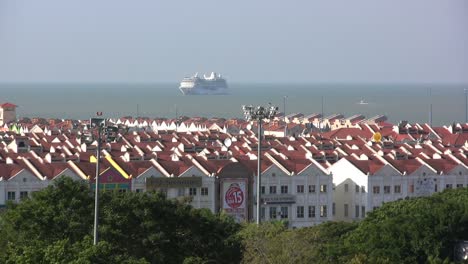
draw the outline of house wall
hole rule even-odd
[[[261,207],[265,214],[263,219],[264,221],[281,220],[287,220],[290,227],[303,227],[315,225],[333,219],[332,213],[333,195],[332,181],[331,176],[326,174],[314,167],[310,167],[297,175],[290,175],[273,164],[270,168],[263,172],[261,186],[265,187],[265,193],[261,196],[264,203]],[[280,212],[282,207],[287,209],[288,215],[286,219]],[[287,186],[287,193],[281,193],[281,186]],[[276,217],[270,217],[270,211],[276,209]],[[270,193],[270,187],[276,187],[276,193]],[[298,192],[298,186],[303,186],[304,193]],[[256,199],[256,182],[254,182],[254,199]],[[309,192],[309,186],[315,186],[314,191]],[[321,192],[321,186],[326,186],[326,192]],[[327,212],[322,216],[321,212],[322,206]],[[315,212],[309,215],[309,207]],[[256,211],[254,211],[254,218],[256,218]],[[298,211],[304,213],[298,215]],[[273,200],[277,200],[277,202],[270,202]]]
[[[368,194],[369,188],[368,179],[369,177],[347,160],[343,158],[330,167],[330,171],[332,172],[333,182],[335,189],[333,199],[335,206],[335,215],[334,220],[347,221],[358,220],[362,218],[363,207],[364,209],[364,216],[368,209]],[[356,205],[360,209],[356,213]],[[346,204],[347,206],[347,216],[345,213]],[[359,190],[357,193],[356,186],[358,186]],[[347,185],[348,191],[345,191]]]
[[[49,185],[49,181],[45,180],[42,180],[38,178],[30,172],[26,170],[23,170],[13,177],[5,181],[0,181],[0,189],[4,189],[4,195],[2,196],[3,200],[0,200],[0,205],[4,205],[7,200],[8,196],[8,192],[15,192],[15,198],[13,202],[20,202],[20,192],[27,192],[28,197],[34,192],[41,190]]]

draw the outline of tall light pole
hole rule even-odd
[[[100,160],[100,156],[102,140],[102,134],[104,129],[106,133],[105,137],[108,142],[115,140],[116,136],[117,136],[118,128],[114,126],[106,126],[105,119],[101,118],[91,118],[90,122],[92,127],[97,127],[98,131],[97,143],[96,158],[96,162],[95,185],[95,205],[94,220],[94,224],[93,237],[94,235],[93,245],[97,245],[98,241],[98,236],[99,214],[99,182]],[[98,115],[102,115],[102,112],[98,112]]]
[[[258,146],[257,181],[256,191],[257,195],[256,199],[257,204],[256,211],[256,222],[259,226],[261,217],[260,218],[261,198],[260,200],[261,192],[261,147],[262,119],[269,119],[273,117],[276,113],[278,108],[269,104],[269,107],[258,106],[254,107],[250,105],[245,107],[245,104],[242,108],[245,116],[248,121],[252,120],[256,120],[258,124]]]
[[[95,185],[95,201],[94,224],[94,229],[93,234],[94,238],[93,245],[97,245],[98,241],[98,228],[99,220],[98,222],[99,202],[99,177],[100,163],[101,141],[101,135],[105,120],[102,118],[91,118],[90,122],[92,127],[97,127],[98,129],[98,138],[97,143],[96,158],[96,162]]]

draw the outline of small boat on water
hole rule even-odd
[[[367,102],[363,99],[361,99],[360,102],[356,103],[362,105],[366,105],[369,103]]]

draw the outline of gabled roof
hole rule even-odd
[[[10,108],[14,107],[13,108],[17,107],[17,105],[7,102],[6,103],[0,104],[0,108]]]

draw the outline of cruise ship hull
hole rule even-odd
[[[228,94],[228,89],[226,88],[211,89],[199,88],[189,88],[179,87],[180,91],[185,95],[224,95]]]
[[[181,92],[185,95],[221,95],[228,94],[228,87],[225,79],[220,76],[222,75],[212,72],[210,76],[199,77],[198,73],[191,77],[184,78],[180,84],[179,88]]]

